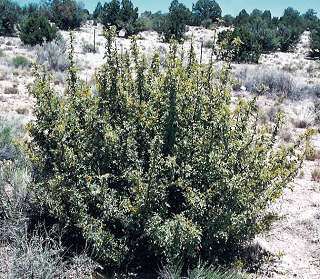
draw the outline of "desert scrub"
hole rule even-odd
[[[89,243],[101,263],[109,270],[125,268],[135,270],[146,266],[155,268],[161,263],[172,263],[181,258],[184,264],[197,262],[199,257],[208,260],[216,258],[220,259],[252,238],[265,227],[266,207],[280,195],[288,183],[295,177],[304,156],[303,140],[287,146],[275,147],[280,124],[280,116],[270,128],[257,126],[258,112],[255,100],[240,99],[234,108],[231,99],[232,81],[229,64],[217,71],[213,64],[199,65],[191,48],[187,65],[181,61],[176,44],[172,44],[164,66],[160,67],[159,53],[155,53],[150,62],[142,55],[134,39],[129,53],[119,53],[115,47],[114,28],[106,33],[106,62],[97,72],[95,93],[78,79],[71,49],[68,82],[64,96],[55,91],[48,75],[40,70],[35,74],[35,82],[31,92],[36,100],[34,112],[35,119],[29,126],[30,137],[29,154],[33,164],[33,183],[34,201],[59,223],[78,234],[77,244]]]
[[[31,64],[30,60],[24,56],[19,55],[13,58],[12,59],[12,65],[16,68],[25,68],[30,66]]]

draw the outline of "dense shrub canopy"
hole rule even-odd
[[[8,35],[12,35],[15,31],[15,25],[17,24],[19,17],[19,6],[14,2],[10,0],[0,0],[0,35],[3,36]]]
[[[218,18],[221,18],[222,11],[219,5],[216,1],[212,0],[198,0],[193,6],[192,10],[194,19],[194,24],[199,25],[209,26],[210,24],[211,23],[215,22]]]
[[[295,175],[302,155],[299,145],[275,148],[279,123],[271,127],[257,127],[258,112],[254,100],[248,101],[240,99],[234,107],[231,101],[230,67],[226,66],[216,72],[214,65],[198,65],[192,51],[186,65],[180,60],[176,45],[172,45],[166,63],[160,67],[158,53],[154,54],[152,61],[148,61],[140,52],[134,40],[129,54],[118,53],[114,41],[114,30],[107,33],[106,62],[97,73],[97,92],[93,93],[86,85],[78,81],[72,58],[69,73],[69,82],[64,95],[56,94],[45,74],[38,73],[32,92],[36,99],[35,112],[36,119],[29,128],[31,138],[30,155],[34,166],[33,177],[36,202],[65,227],[75,233],[91,245],[100,261],[108,268],[150,266],[161,261],[171,263],[179,259],[191,262],[201,256],[206,260],[212,259],[219,254],[248,240],[265,226],[265,207],[281,194],[284,187]]]
[[[21,40],[24,44],[33,45],[41,44],[45,41],[49,42],[55,39],[57,35],[57,28],[51,25],[47,18],[37,13],[32,13],[24,19],[20,25],[20,31],[19,35]]]

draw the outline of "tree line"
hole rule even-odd
[[[210,28],[215,25],[233,26],[232,31],[223,32],[219,37],[220,41],[224,40],[230,44],[235,38],[239,38],[242,43],[239,52],[235,59],[240,62],[257,62],[262,53],[279,50],[288,51],[296,44],[303,31],[311,30],[311,48],[310,57],[320,58],[320,23],[315,10],[311,9],[303,14],[292,8],[287,8],[281,17],[272,16],[269,10],[262,11],[255,8],[250,14],[244,9],[236,16],[228,15],[222,16],[222,9],[215,0],[199,0],[194,3],[191,10],[177,0],[172,0],[167,13],[146,11],[140,14],[138,8],[129,0],[112,0],[103,4],[99,2],[92,14],[75,0],[50,0],[37,4],[32,4],[22,7],[11,0],[0,0],[0,35],[11,35],[18,31],[23,42],[27,44],[33,45],[53,40],[57,35],[58,28],[62,30],[76,29],[89,19],[102,24],[106,27],[115,26],[117,31],[123,30],[127,38],[142,31],[153,30],[158,32],[167,43],[172,39],[182,42],[187,25],[200,26]]]

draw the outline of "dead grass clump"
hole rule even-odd
[[[283,129],[280,133],[280,138],[283,142],[288,143],[292,141],[292,134],[289,128],[285,128],[287,129]]]
[[[18,107],[17,109],[16,107],[16,112],[21,115],[28,115],[29,113],[29,109],[26,107]]]

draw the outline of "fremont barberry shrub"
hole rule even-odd
[[[96,73],[96,89],[94,93],[78,79],[73,60],[73,50],[71,46],[68,85],[63,95],[56,93],[47,74],[38,71],[32,93],[36,99],[35,120],[29,127],[31,137],[30,154],[34,168],[33,174],[35,198],[38,204],[45,208],[47,213],[65,227],[75,231],[91,246],[100,262],[109,268],[137,267],[154,263],[171,263],[182,259],[186,264],[199,259],[209,260],[221,253],[242,244],[264,228],[266,207],[281,194],[285,186],[295,177],[303,156],[303,138],[291,146],[278,146],[277,141],[280,119],[272,127],[258,126],[258,111],[255,100],[240,99],[234,104],[231,97],[232,80],[228,64],[219,70],[212,64],[200,65],[191,51],[187,64],[182,62],[177,52],[177,46],[173,44],[164,65],[160,65],[159,53],[155,53],[150,61],[140,52],[134,39],[129,53],[118,53],[115,43],[114,28],[106,33],[106,62]]]

